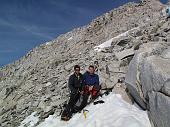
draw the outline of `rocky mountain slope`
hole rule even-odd
[[[169,110],[169,82],[168,84],[170,74],[168,70],[169,61],[169,52],[168,48],[170,44],[170,21],[165,21],[164,13],[165,5],[163,5],[157,0],[144,0],[139,3],[129,3],[111,11],[95,19],[88,25],[64,34],[53,40],[37,47],[32,50],[19,60],[0,69],[2,74],[0,80],[0,126],[5,127],[17,127],[25,117],[36,111],[42,121],[51,114],[60,114],[62,105],[67,101],[68,97],[67,81],[69,76],[72,72],[72,69],[75,64],[79,64],[82,68],[82,72],[84,72],[90,63],[97,66],[101,84],[103,88],[109,88],[114,86],[120,78],[124,79],[126,75],[126,83],[131,94],[140,105],[149,111],[151,120],[155,127],[159,127],[161,126],[168,127]],[[164,69],[160,66],[164,64],[167,69]],[[154,115],[158,113],[162,113],[157,117]],[[162,112],[162,108],[167,110]],[[161,58],[162,54],[165,58]]]

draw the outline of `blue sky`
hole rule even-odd
[[[4,65],[12,62],[18,59],[24,55],[30,50],[36,46],[47,41],[55,38],[59,35],[68,32],[74,28],[88,24],[91,20],[100,15],[114,8],[124,4],[131,1],[137,2],[140,0],[0,0],[0,67]],[[161,1],[166,2],[166,0]]]

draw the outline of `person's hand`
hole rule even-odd
[[[84,92],[85,91],[80,91],[80,94],[83,94]]]
[[[89,89],[89,91],[92,91],[93,87],[94,86],[90,86]]]

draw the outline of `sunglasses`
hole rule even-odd
[[[75,69],[75,71],[80,71],[80,69]]]

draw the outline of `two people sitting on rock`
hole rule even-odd
[[[79,65],[75,65],[74,68],[74,72],[69,78],[68,86],[70,91],[70,98],[68,103],[66,107],[61,116],[61,119],[66,121],[70,119],[72,115],[72,113],[78,112],[78,110],[77,109],[81,110],[82,109],[87,105],[88,99],[90,95],[92,100],[96,99],[100,90],[99,80],[99,76],[96,74],[95,73],[95,67],[91,65],[88,67],[88,71],[86,72],[82,75],[80,72],[80,67]],[[80,98],[81,96],[83,99],[81,103],[82,103],[79,108],[74,108],[77,102]]]

